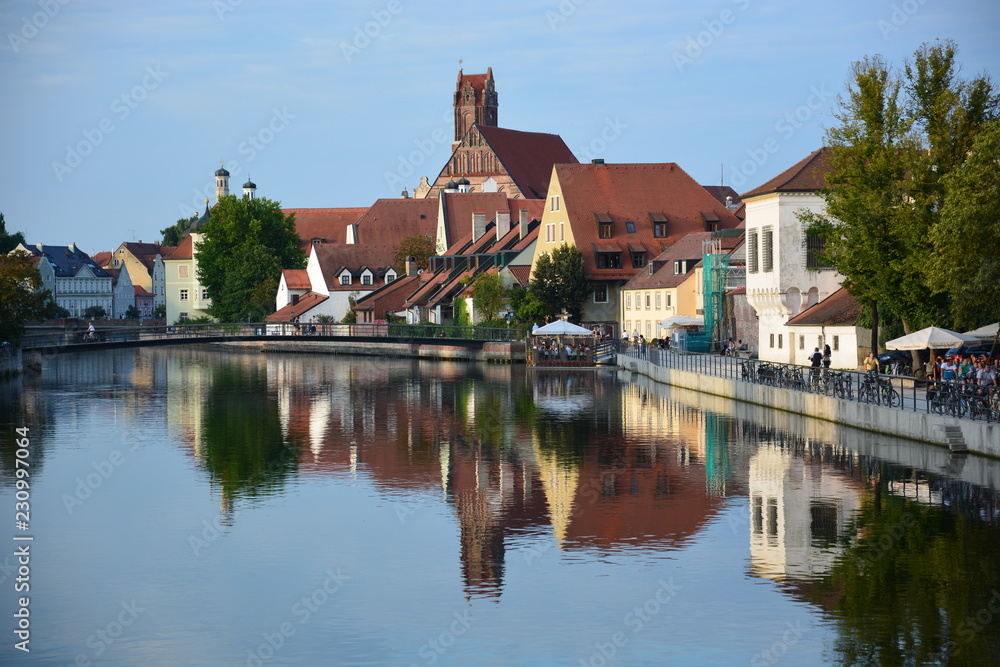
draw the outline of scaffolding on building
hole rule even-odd
[[[745,266],[734,264],[731,260],[731,253],[723,251],[721,238],[714,238],[703,242],[703,295],[704,331],[709,334],[712,341],[718,341],[724,339],[724,333],[721,329],[725,313],[724,297],[727,292],[746,286]]]

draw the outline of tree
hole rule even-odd
[[[107,316],[107,312],[102,306],[96,305],[95,306],[91,306],[84,310],[83,317],[87,319],[96,319],[103,318]]]
[[[212,211],[212,216],[202,229],[202,238],[197,245],[199,281],[207,290],[212,303],[210,310],[212,316],[222,322],[237,322],[247,318],[260,319],[273,311],[273,305],[282,269],[300,269],[305,267],[305,256],[299,245],[293,214],[286,217],[281,210],[280,203],[264,198],[248,199],[230,195],[221,199]]]
[[[507,301],[507,290],[500,275],[494,272],[483,272],[478,275],[472,284],[471,293],[475,310],[481,321],[490,321],[496,319]]]
[[[1000,160],[1000,122],[993,121],[986,124],[973,143],[967,159],[956,169],[940,180],[946,195],[942,205],[938,222],[930,231],[930,242],[933,248],[926,269],[929,285],[935,292],[950,294],[953,319],[969,328],[1000,320],[1000,255],[996,252],[1000,245],[1000,181],[997,177]]]
[[[936,252],[932,239],[947,197],[945,177],[966,159],[971,143],[985,121],[994,116],[997,104],[990,82],[984,76],[968,83],[958,79],[953,42],[919,47],[901,75],[877,55],[853,64],[846,97],[839,98],[840,108],[835,115],[840,124],[827,131],[827,141],[831,148],[831,166],[823,193],[827,208],[826,215],[803,214],[799,217],[809,224],[808,231],[824,239],[824,257],[846,278],[844,285],[871,313],[873,340],[878,340],[879,305],[900,319],[906,333],[933,323],[947,324],[947,295],[931,285],[928,269]]]
[[[9,234],[6,229],[6,225],[2,211],[0,212],[0,254],[5,255],[10,252],[20,244],[24,244],[26,241],[22,232],[17,232],[13,234]]]
[[[134,304],[130,304],[125,313],[125,317],[128,319],[139,319],[141,315],[139,310]]]
[[[395,249],[392,266],[399,275],[405,275],[407,256],[415,256],[418,268],[426,270],[429,266],[429,257],[434,255],[436,251],[434,240],[432,236],[428,234],[418,233],[403,239]]]
[[[580,321],[584,304],[590,293],[590,286],[585,275],[583,253],[576,247],[563,243],[551,252],[540,255],[536,261],[532,277],[528,287],[534,298],[546,308],[549,315],[554,315],[565,309],[569,314],[571,320]]]
[[[154,307],[152,315],[153,319],[164,320],[166,317],[166,308],[165,304],[160,304]]]
[[[159,245],[168,246],[178,246],[183,239],[184,234],[191,224],[198,220],[199,216],[196,214],[188,218],[179,219],[176,223],[160,230],[162,237]]]
[[[48,291],[40,291],[42,284],[40,275],[29,258],[22,254],[0,255],[0,342],[18,343],[24,331],[26,321],[44,318],[51,299]]]
[[[514,314],[515,319],[519,322],[524,323],[536,323],[545,319],[548,314],[548,309],[536,299],[532,293],[527,289],[519,287],[513,287],[508,291],[509,299],[509,307]]]

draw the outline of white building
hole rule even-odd
[[[50,292],[56,304],[66,309],[72,317],[83,317],[86,309],[97,306],[102,307],[108,316],[114,316],[114,304],[112,278],[111,274],[100,266],[87,254],[72,243],[67,246],[56,246],[41,244],[30,245],[20,244],[11,253],[21,252],[37,258],[37,263],[42,280],[42,287]]]
[[[840,290],[843,277],[834,268],[820,265],[817,253],[822,249],[819,238],[806,233],[805,224],[796,216],[803,211],[825,213],[825,203],[819,192],[825,185],[825,174],[830,170],[829,149],[823,148],[814,152],[798,163],[767,182],[742,196],[746,209],[746,284],[747,300],[759,317],[759,359],[768,361],[805,364],[810,353],[832,340],[819,340],[814,331],[801,331],[788,325],[789,320]],[[837,366],[853,368],[857,366],[857,350],[843,347],[849,342],[837,340],[841,351]]]

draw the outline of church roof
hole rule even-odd
[[[813,192],[823,189],[826,185],[825,174],[831,170],[831,149],[826,146],[811,153],[805,158],[763,184],[743,194],[742,199],[768,194],[782,192]]]
[[[482,103],[487,81],[493,78],[491,66],[486,73],[478,74],[464,74],[463,70],[460,68],[458,72],[456,91],[456,97],[460,92],[466,84],[471,85],[476,94],[476,101]]]
[[[535,132],[528,132],[481,125],[475,125],[506,171],[526,198],[544,199],[548,189],[552,165],[560,163],[578,164],[578,160],[559,135]]]

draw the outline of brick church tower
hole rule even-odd
[[[461,142],[472,125],[476,123],[482,126],[497,127],[497,98],[491,66],[485,74],[476,74],[464,75],[462,69],[459,69],[454,100],[455,128],[454,144]]]

